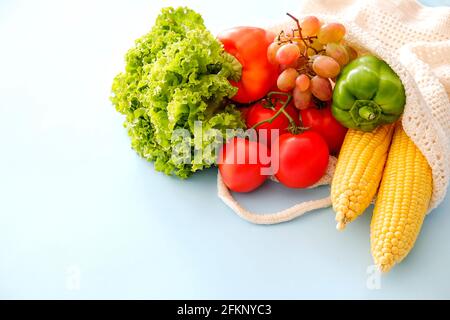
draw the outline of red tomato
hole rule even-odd
[[[269,108],[265,106],[264,102],[258,102],[251,106],[246,115],[246,122],[247,128],[251,128],[255,125],[274,116],[278,110],[282,107],[284,102],[287,99],[280,97],[274,100],[275,108]],[[261,142],[266,143],[269,147],[271,144],[271,138],[272,130],[279,130],[278,134],[280,135],[287,132],[290,125],[289,119],[281,112],[271,123],[267,122],[257,126],[256,129],[259,135],[258,140]],[[292,103],[285,107],[286,112],[295,122],[297,126],[299,123],[299,115],[297,110]],[[262,130],[267,130],[266,137],[264,134],[260,134]]]
[[[347,129],[338,122],[333,116],[331,111],[330,102],[325,107],[318,109],[315,105],[308,108],[300,111],[303,124],[304,127],[308,127],[311,130],[320,134],[325,140],[330,150],[330,154],[334,155],[338,154],[341,147],[347,131]]]
[[[227,142],[222,148],[219,154],[218,167],[223,180],[229,189],[236,192],[249,192],[259,187],[269,176],[263,172],[264,168],[270,168],[270,163],[263,163],[261,155],[268,156],[268,151],[266,146],[260,143],[242,138],[236,137]]]
[[[230,83],[238,88],[238,93],[231,99],[240,103],[249,103],[260,99],[266,95],[269,90],[276,82],[278,75],[278,67],[269,62],[267,56],[267,51],[268,47],[273,41],[275,37],[275,33],[256,27],[236,27],[223,31],[218,35],[218,39],[223,43],[225,51],[236,57],[242,66],[242,74],[241,78],[238,82],[230,81]]]
[[[278,144],[279,148],[272,148],[272,165],[276,173],[275,177],[284,185],[291,188],[303,188],[308,187],[319,181],[326,171],[328,164],[329,154],[328,147],[325,141],[317,132],[308,131],[298,134],[286,133],[280,136],[278,140],[273,142]],[[277,165],[274,161],[278,161],[278,171]]]

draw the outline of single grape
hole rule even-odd
[[[308,89],[310,85],[310,81],[309,77],[305,74],[300,74],[296,79],[296,88],[298,88],[298,90],[302,91],[302,92],[307,90]]]
[[[307,52],[309,56],[315,55],[318,52],[322,50],[323,50],[323,44],[322,44],[316,39],[315,38],[309,46],[311,46],[309,47]]]
[[[299,67],[299,63],[300,59],[299,59],[288,65],[280,64],[279,67],[279,71],[280,73],[289,68],[297,69]]]
[[[296,61],[300,56],[301,54],[300,49],[296,44],[292,43],[289,43],[284,45],[279,48],[276,54],[276,59],[279,64],[290,65]]]
[[[290,64],[279,64],[279,73],[289,68],[292,68],[297,69],[305,65],[308,61],[307,57],[301,56],[300,55],[299,59],[295,60]]]
[[[305,65],[308,61],[309,60],[305,57],[301,56],[300,58],[293,63],[289,65],[279,65],[279,73],[280,73],[289,68],[299,69],[300,68]]]
[[[332,97],[332,89],[331,84],[328,78],[324,78],[319,76],[314,76],[310,81],[310,87],[312,94],[320,100],[323,101],[327,101],[331,99]]]
[[[320,76],[326,78],[331,78],[335,77],[339,74],[340,70],[340,66],[338,62],[332,58],[327,56],[319,56],[315,58],[313,62],[312,67],[315,73]]]
[[[321,27],[317,35],[318,37],[318,41],[323,44],[325,44],[333,42],[337,42],[341,41],[344,36],[346,32],[344,25],[340,23],[329,23],[322,26]]]
[[[312,96],[312,94],[310,90],[302,91],[300,91],[296,86],[293,91],[293,98],[295,107],[300,110],[306,109],[309,107]]]
[[[358,56],[358,54],[355,49],[350,46],[346,45],[344,45],[344,47],[346,50],[349,57],[349,61],[351,61],[357,58]]]
[[[304,54],[306,50],[306,47],[303,41],[301,40],[296,40],[295,44],[296,42],[296,44],[299,48],[301,54]]]
[[[349,62],[349,56],[347,51],[345,47],[342,45],[335,43],[328,43],[326,46],[326,54],[330,57],[337,61],[341,67],[345,65]]]
[[[281,46],[278,42],[274,42],[270,44],[267,50],[267,57],[269,62],[274,65],[278,64],[276,57],[277,52]]]
[[[288,68],[282,72],[279,76],[277,80],[277,84],[278,88],[282,91],[287,92],[295,88],[296,83],[296,79],[298,75],[298,72],[293,68]]]
[[[321,24],[318,18],[314,16],[307,16],[301,21],[300,26],[302,30],[302,36],[313,36],[317,35],[318,31],[320,30]]]

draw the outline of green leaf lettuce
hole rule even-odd
[[[137,40],[134,47],[130,49],[126,55],[126,71],[117,75],[113,83],[111,100],[117,110],[126,116],[125,125],[131,138],[132,147],[143,157],[155,163],[155,169],[170,175],[174,174],[184,179],[194,172],[212,166],[216,158],[215,150],[219,142],[214,132],[226,137],[226,129],[244,128],[240,112],[226,101],[236,93],[236,89],[229,83],[228,79],[238,79],[240,75],[240,66],[236,59],[224,51],[221,44],[205,27],[201,16],[188,8],[165,8],[158,17],[153,28],[148,34]],[[193,136],[196,126],[200,125],[202,137]],[[178,134],[181,128],[184,135]]]

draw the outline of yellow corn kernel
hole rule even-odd
[[[389,271],[395,264],[400,262],[412,249],[419,233],[428,208],[432,193],[432,174],[431,169],[427,161],[419,150],[405,133],[400,123],[396,127],[377,198],[371,223],[371,248],[374,261],[383,272]]]
[[[365,132],[358,130],[349,129],[344,140],[339,156],[331,186],[331,199],[333,208],[336,213],[337,229],[340,230],[344,229],[347,223],[352,221],[362,214],[370,204],[378,188],[387,156],[394,129],[394,125],[389,125],[381,126],[370,132]]]

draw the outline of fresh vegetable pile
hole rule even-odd
[[[259,61],[259,75],[265,70],[266,76],[252,76],[252,87],[266,88],[265,97],[250,105],[246,113],[246,122],[247,128],[256,130],[258,140],[266,145],[270,150],[273,174],[281,184],[293,188],[305,188],[313,185],[320,180],[326,171],[330,155],[337,155],[344,139],[347,129],[334,118],[331,108],[333,92],[332,88],[333,82],[343,67],[356,58],[356,51],[342,42],[345,32],[345,27],[339,23],[322,24],[317,17],[309,16],[300,21],[295,17],[288,14],[295,22],[297,28],[282,31],[275,36],[263,31],[258,34],[260,46],[255,44],[254,28],[234,28],[219,35],[219,39],[225,44],[225,49],[242,61],[249,53]],[[259,186],[250,182],[262,180],[256,169],[251,177],[241,174],[235,174],[235,167],[243,166],[233,160],[230,164],[228,159],[224,159],[224,163],[219,163],[219,168],[224,182],[234,191],[242,191],[232,187],[237,184],[246,184],[255,188]],[[237,99],[241,102],[253,102],[248,96],[238,94],[242,91],[242,83],[249,80],[243,78],[237,84],[240,91],[233,99]],[[227,143],[224,148],[236,148],[241,142],[238,138]],[[268,44],[266,39],[273,39]],[[277,70],[274,78],[273,69]],[[246,187],[247,192],[253,190]],[[262,150],[268,154],[269,150]]]
[[[386,271],[405,257],[412,248],[420,230],[432,193],[431,169],[422,154],[406,135],[398,119],[402,115],[406,99],[402,82],[386,62],[372,55],[360,55],[345,42],[346,27],[338,22],[323,23],[316,16],[307,16],[300,20],[289,14],[296,26],[290,30],[284,30],[277,34],[257,27],[237,27],[221,32],[216,39],[204,28],[202,17],[188,8],[163,9],[151,32],[137,41],[126,57],[126,71],[114,79],[112,101],[118,111],[126,115],[125,125],[132,140],[132,146],[143,157],[154,162],[157,170],[184,178],[197,171],[217,163],[223,183],[234,192],[250,192],[261,186],[271,175],[288,188],[307,188],[317,183],[326,172],[330,156],[339,157],[331,185],[331,203],[336,214],[337,228],[341,230],[365,211],[378,191],[371,228],[372,254],[381,270]]]

